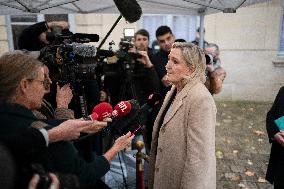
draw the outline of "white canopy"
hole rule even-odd
[[[6,15],[25,14],[30,13],[53,14],[80,13],[119,13],[113,1],[111,0],[0,0],[0,15]],[[219,11],[226,12],[234,12],[238,8],[242,6],[247,6],[252,4],[264,2],[269,0],[136,0],[142,8],[143,14],[169,14],[190,15],[207,14],[214,13]]]

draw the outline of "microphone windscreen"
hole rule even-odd
[[[122,101],[120,102],[114,107],[114,111],[118,112],[117,113],[117,116],[124,116],[126,115],[131,111],[132,107],[130,103],[131,102],[126,101]]]
[[[97,120],[99,116],[98,115],[96,112],[92,112],[92,114],[88,117],[90,117],[92,121]]]
[[[114,2],[116,6],[120,12],[123,17],[129,22],[131,23],[135,22],[140,19],[140,18],[142,14],[142,10],[140,6],[137,2],[136,0],[114,0]]]
[[[111,114],[113,110],[112,106],[108,103],[107,102],[103,102],[99,104],[94,107],[92,112],[93,112],[97,113],[98,117],[97,120],[100,121],[101,121],[106,118],[111,116]]]

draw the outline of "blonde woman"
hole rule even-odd
[[[152,136],[150,167],[150,175],[149,188],[162,189],[177,189],[181,188],[196,189],[216,189],[216,170],[215,147],[215,135],[216,107],[213,99],[211,95],[204,85],[205,79],[205,57],[203,51],[198,47],[191,43],[174,43],[172,47],[166,67],[167,75],[167,80],[172,84],[172,88],[168,93],[154,124]]]

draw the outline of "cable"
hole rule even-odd
[[[125,188],[126,189],[128,189],[128,187],[124,173],[122,165],[122,162],[120,156],[121,150],[118,154],[118,155],[120,166],[122,173],[123,181]]]

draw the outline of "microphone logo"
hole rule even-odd
[[[121,111],[124,112],[125,112],[125,111],[127,108],[127,106],[124,101],[121,101],[121,102],[117,104]]]
[[[102,115],[102,116],[104,119],[110,117],[111,117],[111,113],[107,112],[104,112]]]

